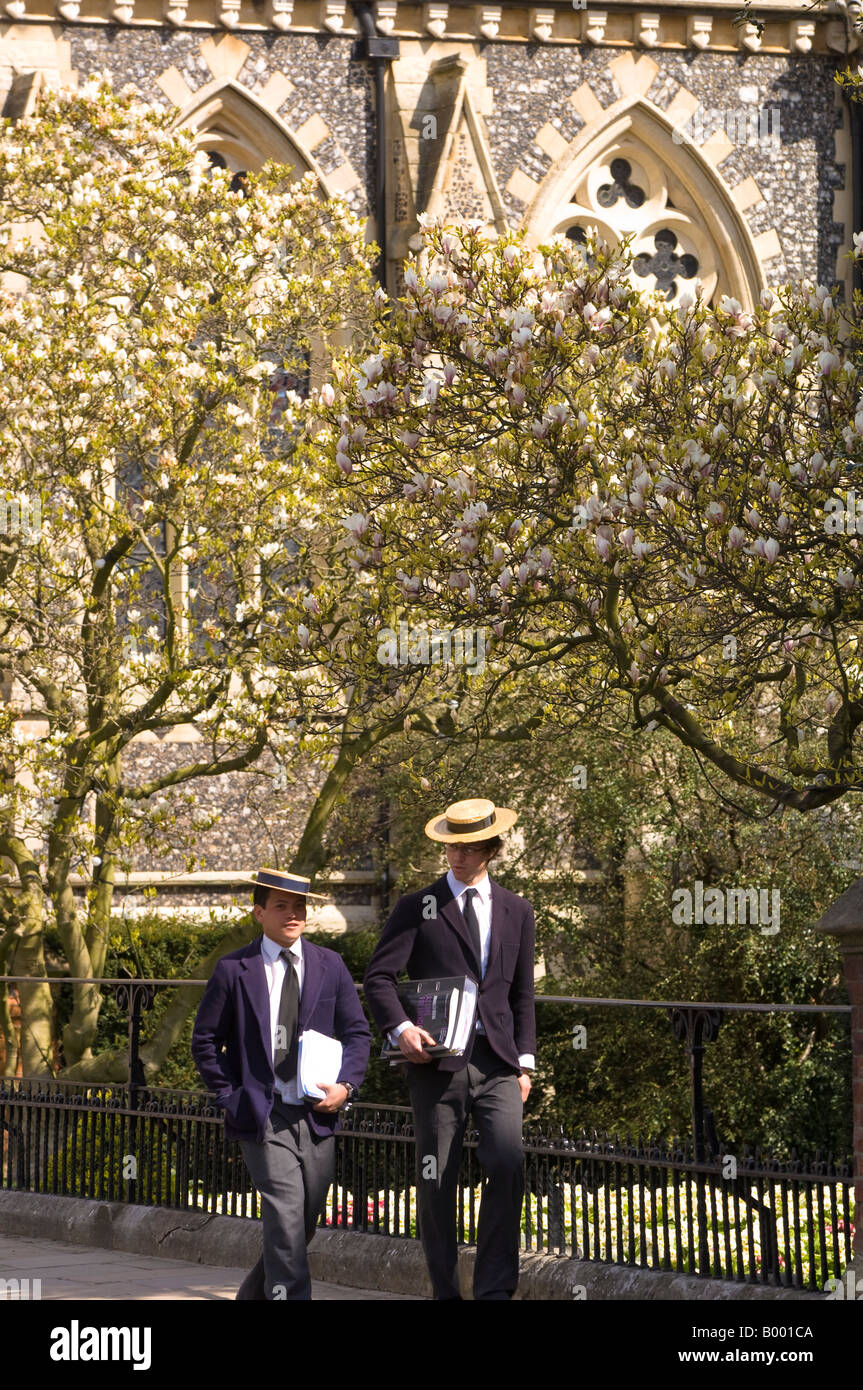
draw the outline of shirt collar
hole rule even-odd
[[[489,900],[491,889],[491,881],[487,873],[478,883],[471,885],[465,885],[456,878],[450,868],[447,873],[447,882],[455,900],[459,898],[469,886],[475,889],[481,901],[485,904]]]
[[[266,959],[273,961],[277,960],[281,954],[281,948],[270,938],[262,933],[262,953]],[[302,937],[299,937],[288,949],[298,963],[302,960]]]

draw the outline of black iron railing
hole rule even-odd
[[[708,1134],[706,1159],[679,1143],[625,1142],[595,1132],[574,1137],[526,1127],[524,1143],[525,1197],[522,1234],[525,1248],[594,1261],[812,1290],[841,1275],[850,1258],[854,1215],[852,1165],[819,1155],[779,1163],[760,1151],[717,1152]],[[5,1078],[0,1081],[0,1187],[257,1218],[259,1205],[236,1143],[225,1139],[221,1116],[205,1093],[153,1087]],[[336,1176],[321,1220],[323,1225],[406,1238],[417,1236],[415,1151],[411,1112],[407,1107],[355,1104],[342,1114],[336,1140]],[[481,1181],[474,1133],[464,1146],[459,1187],[459,1239],[475,1242]]]
[[[851,1015],[850,1004],[819,1004],[712,1002],[536,995],[536,1005],[564,1004],[582,1007],[604,1007],[663,1011],[668,1015],[674,1036],[684,1047],[688,1063],[693,1154],[696,1161],[702,1161],[708,1152],[706,1146],[713,1126],[712,1115],[705,1101],[703,1085],[703,1062],[707,1044],[716,1041],[724,1018],[740,1014]],[[128,1017],[128,1075],[131,1103],[135,1105],[137,1092],[145,1086],[145,1074],[140,1055],[141,1027],[144,1013],[152,1007],[158,990],[165,988],[196,988],[202,992],[207,980],[190,978],[184,980],[129,977],[13,976],[0,975],[0,987],[27,982],[41,982],[56,985],[79,983],[97,984],[111,991],[118,1006]],[[719,1147],[713,1133],[712,1148],[715,1153]]]

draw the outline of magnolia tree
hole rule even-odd
[[[333,474],[352,510],[349,533],[357,562],[372,571],[392,598],[441,623],[488,624],[493,672],[502,680],[517,676],[561,718],[577,725],[588,712],[624,702],[636,729],[666,729],[728,780],[785,806],[808,812],[863,786],[858,727],[863,719],[863,670],[860,663],[863,500],[854,493],[863,446],[863,408],[854,317],[837,309],[828,287],[807,285],[764,294],[753,313],[726,297],[713,308],[692,296],[671,314],[632,287],[626,254],[557,239],[534,250],[515,234],[490,245],[476,225],[457,229],[428,227],[423,257],[407,271],[405,300],[379,309],[374,353],[346,355],[337,368],[335,401],[327,414]]]
[[[254,766],[268,748],[281,766],[286,790],[296,769],[320,768],[307,825],[290,866],[310,873],[320,864],[323,828],[359,757],[405,719],[405,703],[422,683],[403,689],[370,654],[365,632],[382,599],[373,573],[359,574],[345,543],[342,503],[320,475],[315,444],[302,437],[303,399],[284,384],[355,328],[370,301],[370,248],[343,201],[322,202],[311,181],[289,184],[285,171],[271,165],[237,191],[168,117],[97,81],[76,94],[48,95],[35,115],[0,129],[1,267],[5,276],[0,312],[0,444],[6,493],[0,533],[0,667],[3,673],[0,852],[17,875],[16,907],[0,926],[0,966],[10,974],[44,975],[43,904],[47,893],[71,977],[103,975],[114,880],[136,850],[194,844],[208,817],[194,806],[196,781]],[[99,986],[80,983],[62,1042],[69,1075],[123,1075],[91,1054],[100,1003]],[[21,988],[23,1071],[33,1075],[53,1066],[48,986],[24,984]],[[141,781],[124,755],[133,739],[183,727],[185,736],[156,775]],[[194,1002],[186,990],[143,1059],[151,1076]],[[76,871],[91,883],[83,902],[72,893]],[[2,1022],[9,1044],[14,1040],[4,992]]]

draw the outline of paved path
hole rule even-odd
[[[31,1279],[41,1279],[41,1300],[107,1301],[190,1300],[232,1300],[247,1270],[198,1264],[38,1239],[0,1236],[0,1280]],[[314,1282],[312,1300],[351,1300],[426,1301],[405,1296]],[[0,1301],[15,1297],[7,1284],[0,1286]]]

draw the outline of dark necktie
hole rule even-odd
[[[298,977],[293,963],[294,959],[289,950],[283,949],[280,954],[286,963],[286,967],[279,1004],[278,1023],[284,1031],[282,1036],[285,1040],[285,1048],[276,1048],[274,1058],[274,1074],[286,1083],[292,1081],[296,1075],[298,1058],[298,1021],[300,992]]]
[[[473,946],[480,974],[482,973],[482,955],[479,925],[472,899],[476,895],[478,890],[469,887],[465,892],[463,914]]]

